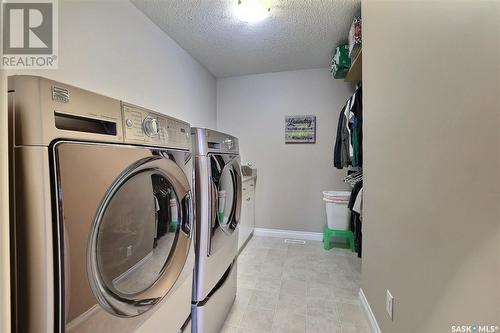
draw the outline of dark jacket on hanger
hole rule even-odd
[[[344,122],[344,117],[345,119],[344,112],[345,106],[344,106],[341,111],[339,117],[337,131],[334,149],[334,167],[341,169],[343,168],[342,163],[341,151],[342,145],[342,126]]]
[[[350,229],[353,233],[355,242],[355,249],[358,254],[358,257],[361,257],[362,251],[362,222],[360,216],[357,212],[352,211],[357,197],[360,191],[363,187],[363,182],[361,181],[357,183],[353,187],[348,205],[348,207],[351,211],[350,225]]]
[[[362,181],[358,181],[354,186],[351,193],[350,199],[348,204],[348,208],[352,210],[358,194],[362,187],[363,187],[363,183]]]
[[[345,106],[342,110],[343,117],[341,118],[343,119],[341,135],[341,148],[340,146],[341,154],[341,163],[342,167],[347,167],[351,165],[350,152],[349,134],[348,127],[348,120],[345,116]]]

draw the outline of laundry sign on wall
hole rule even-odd
[[[316,116],[310,115],[303,116],[285,116],[285,144],[300,143],[310,143],[314,144],[316,141]]]

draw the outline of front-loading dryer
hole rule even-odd
[[[192,312],[193,324],[193,333],[215,333],[219,332],[236,296],[237,279],[237,268],[236,261],[238,242],[238,235],[242,196],[241,168],[240,161],[238,139],[227,134],[203,128],[192,128],[195,159],[196,229],[196,245],[195,284],[193,292],[193,308]]]
[[[145,109],[61,83],[34,76],[14,76],[9,78],[9,104],[11,143],[11,189],[14,214],[12,218],[14,284],[13,303],[15,332],[179,332],[190,316],[194,260],[193,213],[191,190],[193,176],[190,129],[189,124]]]

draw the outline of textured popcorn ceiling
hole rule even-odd
[[[239,21],[234,14],[234,7],[238,0],[132,0],[135,6],[143,12],[156,24],[212,73],[217,77],[221,77],[323,67],[329,67],[332,49],[341,41],[346,41],[349,28],[353,17],[360,12],[360,0],[270,0],[271,12],[268,18],[263,21],[252,24]]]

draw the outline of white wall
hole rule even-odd
[[[59,70],[19,71],[17,73],[34,74],[47,77],[146,107],[186,120],[194,125],[216,128],[216,79],[129,2],[125,1],[76,1],[60,0],[59,5]],[[8,332],[8,289],[8,246],[7,184],[6,111],[6,76],[17,72],[11,71],[2,71],[0,79],[0,144],[0,173],[1,177],[0,198],[1,213],[0,266],[2,270],[0,288],[0,331]]]
[[[352,86],[340,80],[334,80],[327,69],[314,69],[218,79],[217,106],[218,130],[236,135],[240,140],[240,146],[243,162],[252,162],[258,167],[258,174],[256,200],[256,227],[265,228],[320,232],[326,220],[325,208],[322,199],[322,190],[343,189],[349,188],[342,181],[346,171],[338,171],[333,166],[333,149],[338,119],[341,108],[352,91]],[[317,115],[317,144],[284,144],[284,120],[286,115],[305,115],[303,114]]]
[[[364,175],[364,199],[362,288],[383,332],[452,332],[451,325],[500,325],[500,39],[500,1],[363,1]],[[387,288],[395,298],[393,321],[385,313],[385,293]]]
[[[198,126],[216,127],[216,79],[134,6],[129,1],[117,0],[96,1],[82,0],[59,0],[59,70],[23,71],[21,73],[34,73],[123,100],[180,118]]]

